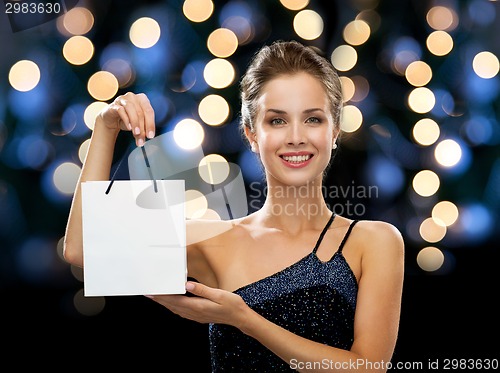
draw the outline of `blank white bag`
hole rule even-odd
[[[111,181],[98,181],[82,182],[83,247],[84,253],[84,296],[176,294],[184,294],[187,277],[185,204],[185,180],[118,180],[113,182],[111,189],[107,192]]]

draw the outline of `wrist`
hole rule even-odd
[[[117,138],[120,131],[119,127],[114,129],[110,128],[104,124],[102,117],[99,114],[96,118],[92,135],[92,137],[98,137],[103,140],[105,141],[109,141],[113,143],[115,143]]]
[[[253,335],[254,326],[255,324],[261,316],[247,305],[245,303],[245,308],[239,314],[241,315],[241,319],[239,324],[238,329],[245,334],[252,337]]]

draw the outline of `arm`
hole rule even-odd
[[[128,93],[118,97],[97,116],[88,151],[74,194],[67,223],[64,242],[64,257],[67,262],[82,267],[83,263],[82,224],[81,189],[81,183],[85,181],[109,180],[111,166],[116,139],[121,130],[133,131],[137,145],[142,145],[147,133],[149,138],[154,137],[154,113],[147,97],[141,94]]]
[[[361,276],[359,283],[358,299],[355,317],[354,342],[350,351],[343,350],[312,341],[294,334],[269,321],[249,308],[238,295],[218,289],[214,289],[198,283],[188,283],[187,290],[199,297],[167,296],[154,296],[153,299],[183,317],[200,322],[208,322],[223,323],[235,326],[267,347],[287,363],[296,362],[310,363],[328,361],[333,369],[340,365],[343,371],[354,369],[359,372],[370,371],[368,362],[372,362],[372,366],[380,366],[385,371],[390,360],[396,343],[399,321],[404,261],[403,253],[404,249],[403,241],[398,231],[389,224],[378,222],[362,222],[357,226],[363,230],[351,244],[362,245]],[[325,367],[321,366],[320,372],[328,371]]]
[[[354,329],[354,342],[350,351],[341,350],[307,340],[282,329],[257,315],[250,315],[241,330],[260,341],[285,361],[320,362],[324,359],[334,362],[345,362],[345,367],[349,370],[351,362],[361,362],[357,367],[356,371],[370,371],[368,362],[372,362],[374,366],[386,364],[392,357],[397,337],[399,323],[404,265],[404,245],[400,234],[394,227],[386,223],[378,222],[362,222],[356,227],[363,229],[355,243],[364,246],[361,262],[362,274],[359,280],[359,286]]]

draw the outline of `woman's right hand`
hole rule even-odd
[[[147,96],[143,93],[136,94],[131,92],[115,97],[115,100],[99,113],[98,118],[106,128],[117,131],[124,130],[131,131],[135,139],[137,146],[143,146],[146,138],[152,139],[155,135],[155,124],[154,111]]]

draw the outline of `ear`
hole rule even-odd
[[[255,132],[251,131],[246,125],[244,128],[245,135],[247,139],[250,144],[252,152],[257,153],[259,153],[258,149],[258,145],[256,140],[256,136]]]
[[[336,149],[338,147],[337,142],[340,131],[338,130],[334,130],[334,131],[332,139],[332,149]]]

